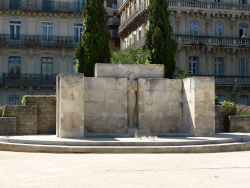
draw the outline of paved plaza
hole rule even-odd
[[[221,187],[235,187],[249,187],[250,183],[250,151],[244,152],[200,153],[202,154],[61,154],[10,152],[0,151],[0,188],[17,187],[104,187],[191,187]]]

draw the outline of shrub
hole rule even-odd
[[[236,115],[250,115],[250,106],[239,104],[238,104],[234,107],[236,107]]]

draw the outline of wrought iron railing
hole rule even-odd
[[[112,35],[117,35],[118,37],[118,30],[109,30],[109,33]]]
[[[61,13],[59,12],[66,13],[81,13],[83,9],[84,5],[84,1],[72,2],[54,1],[52,0],[0,0],[0,10],[19,10],[26,11],[45,12],[56,12]]]
[[[111,22],[117,23],[120,23],[120,18],[112,18],[114,17],[108,19],[109,24]]]
[[[7,73],[3,73],[3,84],[6,85],[48,85],[52,86],[56,85],[56,74],[19,74]]]
[[[0,46],[29,46],[34,47],[38,46],[41,47],[48,47],[71,48],[75,48],[77,45],[79,41],[79,38],[75,37],[59,36],[50,36],[30,35],[14,35],[4,34],[0,34]]]
[[[130,46],[135,49],[137,50],[139,48],[145,45],[145,37],[143,37],[137,40],[132,44]]]

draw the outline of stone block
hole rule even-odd
[[[93,89],[93,78],[91,77],[85,77],[84,80],[84,89],[86,90]]]
[[[173,91],[182,92],[183,86],[183,81],[180,79],[174,79],[176,80],[171,80],[172,82],[172,89]]]
[[[134,74],[136,78],[163,78],[164,74],[164,66],[162,65],[142,65],[122,64],[111,64],[97,63],[95,66],[95,76],[98,77],[107,77],[124,78],[128,78],[130,74]]]
[[[93,89],[96,90],[114,90],[116,87],[116,79],[114,78],[106,78],[98,77],[94,77],[93,79],[92,77],[93,83]]]
[[[114,89],[121,90],[125,90],[126,92],[127,88],[127,84],[128,80],[127,78],[117,78],[116,81],[116,88]]]
[[[104,102],[104,112],[107,113],[112,114],[116,113],[116,103],[114,102]]]
[[[135,136],[134,134],[135,138],[140,138],[144,136],[147,137],[151,136],[151,133],[149,129],[144,129],[146,130],[136,130],[135,132]]]
[[[124,103],[116,103],[116,113],[119,114],[127,114],[127,102],[122,102]]]
[[[93,112],[96,113],[103,113],[105,108],[104,106],[104,102],[102,101],[96,101],[98,102],[94,101],[96,102],[92,102]]]
[[[104,101],[104,91],[102,90],[85,90],[84,95],[85,93],[84,98],[85,103],[87,100],[87,102],[90,101]]]

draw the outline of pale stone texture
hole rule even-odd
[[[16,117],[1,117],[0,120],[0,135],[16,135]]]
[[[85,130],[91,133],[126,133],[127,131],[127,78],[112,78],[90,77],[86,77],[84,80],[85,84],[84,109],[85,109],[84,116],[85,114],[84,120]]]
[[[182,119],[182,80],[160,79],[138,79],[138,100],[139,122],[139,129],[149,129],[153,133],[178,133],[183,132]]]
[[[108,77],[123,78],[127,78],[130,76],[128,75],[134,74],[135,76],[135,78],[163,78],[164,76],[164,65],[145,65],[125,64],[113,64],[101,63],[97,63],[95,66],[95,76],[98,77]]]
[[[57,119],[59,120],[57,123],[57,135],[62,138],[79,138],[84,137],[84,75],[82,74],[60,74],[57,80],[57,87],[59,88],[59,92],[57,94],[58,101],[57,108],[60,111],[57,115]]]
[[[243,115],[241,116],[229,116],[230,124],[230,132],[238,132],[249,133],[250,131],[250,116],[248,115]]]
[[[183,96],[183,105],[185,110],[183,112],[183,119],[184,127],[188,129],[189,128],[188,132],[189,132],[195,136],[213,136],[215,132],[215,113],[214,100],[215,92],[214,77],[201,77],[197,76],[189,78],[183,80],[184,91]]]
[[[5,117],[16,117],[16,134],[19,135],[32,135],[37,134],[37,107],[36,105],[33,105],[29,106],[5,106]]]

